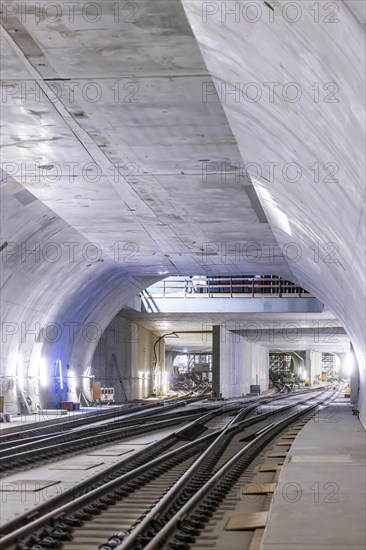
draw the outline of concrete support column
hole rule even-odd
[[[306,378],[310,378],[311,385],[316,379],[318,375],[321,377],[322,371],[322,353],[317,351],[311,350],[306,350],[305,361]]]
[[[351,403],[356,405],[358,403],[360,388],[360,373],[358,368],[354,350],[352,343],[351,342],[349,357],[350,378],[350,382],[351,392],[350,399]]]
[[[263,391],[268,389],[269,364],[269,354],[268,349],[260,345],[246,340],[239,334],[230,331],[221,326],[213,326],[213,397],[240,397],[250,392],[250,385],[259,385]]]
[[[167,376],[165,368],[165,343],[163,338],[159,340],[157,345],[154,344],[157,356],[157,360],[155,372],[156,379],[155,382],[155,389],[157,395],[164,395],[166,391],[167,387]]]
[[[352,373],[350,378],[351,394],[350,399],[351,403],[356,405],[358,402],[360,386],[360,377],[358,368],[356,367]]]
[[[212,398],[220,398],[220,388],[221,356],[221,326],[213,326],[212,343]]]
[[[171,380],[174,374],[174,361],[177,354],[176,352],[171,351],[165,353],[165,369],[167,380],[167,390],[171,389]]]

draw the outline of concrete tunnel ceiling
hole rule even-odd
[[[83,369],[89,364],[97,342],[79,332],[75,338],[69,338],[72,323],[78,328],[94,324],[103,330],[132,294],[169,274],[225,274],[264,273],[274,273],[296,281],[320,299],[344,325],[353,342],[361,372],[361,402],[364,398],[364,292],[365,254],[363,134],[364,15],[357,2],[338,2],[342,24],[327,24],[322,13],[318,23],[304,1],[300,19],[294,23],[283,17],[284,1],[273,7],[280,15],[271,22],[267,12],[273,3],[256,2],[264,15],[253,25],[241,18],[246,2],[236,2],[241,9],[238,21],[215,10],[223,3],[179,0],[135,1],[127,11],[123,1],[114,2],[115,10],[107,10],[103,3],[93,22],[93,13],[85,11],[88,1],[74,4],[72,18],[60,2],[61,15],[42,11],[47,2],[27,2],[27,14],[17,13],[18,2],[7,2],[1,18],[2,116],[2,256],[2,317],[6,332],[1,358],[4,375],[39,376],[40,354],[51,364],[59,359]],[[222,96],[222,91],[249,82],[257,82],[266,93],[264,82],[280,82],[274,89],[275,101],[235,101],[235,95]],[[53,323],[67,328],[54,343],[24,337],[24,329],[36,331]],[[288,82],[296,82],[304,92],[299,102],[285,101],[280,93]],[[291,184],[283,175],[283,167],[295,162],[302,168],[301,180]],[[328,83],[337,83],[337,103],[327,103]],[[336,184],[323,169],[327,163],[336,163]],[[272,183],[268,163],[275,162],[281,167]],[[15,399],[16,389],[8,387],[8,399]],[[319,167],[319,183],[314,178],[314,165]],[[318,90],[321,97],[317,103],[311,94]],[[24,254],[38,245],[35,256]],[[213,13],[202,16],[209,3]],[[260,174],[251,170],[256,165],[261,167]],[[308,89],[318,81],[319,89]]]

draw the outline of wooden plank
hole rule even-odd
[[[252,483],[247,486],[243,488],[242,494],[255,494],[253,495],[262,494],[273,493],[277,487],[277,483],[270,482],[267,482],[263,483]]]
[[[292,442],[280,440],[279,440],[277,441],[276,441],[275,445],[282,446],[286,446],[290,447],[292,444]]]
[[[281,465],[277,470],[273,479],[274,484],[275,483],[278,483],[281,472]]]
[[[261,549],[261,545],[264,533],[264,528],[257,528],[254,532],[250,545],[248,550],[259,550]]]
[[[281,464],[274,462],[272,463],[265,463],[260,466],[258,471],[263,472],[276,472],[281,466]]]
[[[288,452],[274,451],[271,452],[267,455],[272,458],[285,458],[287,456]]]
[[[258,528],[264,528],[267,522],[268,516],[268,512],[255,512],[257,513],[246,514],[231,516],[226,524],[225,529],[229,531],[233,531],[254,530]]]

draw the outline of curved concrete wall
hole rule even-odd
[[[364,106],[365,44],[362,11],[357,3],[331,2],[340,9],[333,15],[318,2],[319,14],[311,10],[312,2],[215,2],[181,0],[223,105],[240,150],[279,245],[290,246],[294,260],[289,262],[296,281],[326,304],[344,325],[353,343],[361,376],[360,408],[362,420],[365,426],[365,224]]]
[[[56,399],[56,389],[45,380],[43,389],[39,383],[45,369],[54,378],[56,359],[81,370],[90,364],[97,338],[127,299],[152,283],[151,278],[140,278],[139,273],[200,272],[241,273],[254,265],[248,261],[224,263],[223,255],[215,251],[218,264],[200,262],[202,243],[220,243],[229,248],[234,243],[255,240],[275,247],[274,260],[265,258],[258,265],[263,272],[276,273],[291,278],[323,301],[341,320],[353,341],[364,386],[364,295],[365,253],[363,136],[364,12],[357,1],[331,2],[339,6],[338,23],[318,2],[319,14],[310,9],[314,2],[208,2],[181,0],[151,0],[139,0],[140,21],[122,29],[120,22],[111,25],[112,11],[98,32],[102,53],[95,53],[96,37],[79,13],[78,32],[28,18],[23,27],[16,17],[7,18],[7,31],[2,50],[6,78],[27,80],[95,77],[108,87],[107,78],[129,76],[141,67],[141,104],[130,109],[108,103],[86,108],[90,116],[84,116],[85,101],[74,105],[26,102],[27,114],[21,111],[21,96],[14,94],[6,111],[4,160],[37,161],[47,166],[51,159],[89,160],[103,156],[102,166],[111,159],[100,150],[106,146],[112,159],[138,160],[144,174],[158,174],[162,179],[141,178],[141,188],[122,183],[118,193],[103,180],[96,191],[82,184],[76,197],[73,185],[51,186],[48,181],[3,181],[2,248],[2,390],[8,402],[17,400],[17,386],[27,386],[32,396],[43,403]],[[89,239],[101,240],[103,251],[123,232],[136,239],[144,254],[132,277],[123,266],[104,256],[97,261],[84,254]],[[202,186],[202,161],[235,167],[235,180],[227,184],[218,173],[209,186]],[[237,163],[242,156],[267,216],[255,205],[251,185],[236,189]],[[31,250],[38,242],[41,257],[22,257],[22,245]],[[183,5],[209,70],[205,67],[184,14]],[[121,50],[128,51],[132,58],[121,67]],[[301,179],[295,182],[293,164],[301,165]],[[55,261],[55,250],[46,247],[53,242],[63,251]],[[109,52],[112,26],[116,31],[114,46]],[[76,243],[74,257],[71,262],[69,243]],[[46,337],[36,340],[41,328],[47,327]],[[162,120],[160,103],[170,107]],[[262,96],[254,102],[251,97],[259,88]],[[152,64],[156,80],[149,81]],[[201,98],[201,80],[207,93]],[[300,100],[292,100],[301,87]],[[274,233],[282,251],[276,250]],[[105,191],[106,204],[99,205]],[[222,10],[240,10],[230,15]],[[211,74],[218,90],[212,89]],[[218,95],[231,127],[227,124]],[[162,74],[166,87],[160,85]],[[132,208],[125,204],[126,195]]]
[[[5,396],[6,410],[14,412],[18,411],[19,390],[24,389],[34,402],[44,406],[54,404],[57,399],[67,399],[66,383],[61,390],[58,378],[59,371],[55,361],[60,360],[64,378],[67,365],[79,376],[90,363],[97,343],[106,327],[130,296],[154,282],[156,278],[135,278],[128,275],[123,267],[108,257],[99,261],[93,261],[92,254],[86,255],[85,250],[88,241],[16,182],[9,179],[3,183],[1,214],[3,245],[1,266],[2,298],[1,395]],[[75,243],[72,254],[70,243]]]

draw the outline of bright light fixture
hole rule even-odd
[[[21,353],[17,353],[16,356],[17,374],[18,382],[18,386],[20,390],[24,390],[24,382],[23,363],[23,357]]]
[[[344,364],[347,377],[350,377],[354,369],[354,358],[353,353],[350,352],[346,354]]]
[[[61,360],[58,359],[56,362],[56,369],[58,366],[59,374],[59,378],[60,388],[62,391],[63,387],[63,382],[62,371],[62,367]]]
[[[40,384],[41,387],[47,387],[48,383],[48,381],[47,362],[45,357],[41,357],[40,360],[39,372]]]

